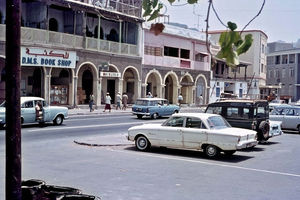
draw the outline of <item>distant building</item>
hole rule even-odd
[[[161,34],[155,35],[150,29],[150,24],[144,23],[143,31],[144,35],[144,49],[142,73],[142,96],[145,96],[149,91],[155,96],[166,98],[173,103],[178,103],[177,99],[179,94],[182,93],[184,104],[204,104],[208,102],[209,96],[209,87],[211,70],[210,65],[211,58],[206,47],[205,36],[203,33],[180,26],[176,25],[164,24],[165,28]]]
[[[290,101],[296,101],[300,99],[300,48],[295,48],[289,43],[285,44],[281,43],[271,43],[267,45],[273,47],[268,49],[274,50],[268,52],[267,59],[267,86],[275,88],[273,90],[277,95],[277,97],[283,100]]]
[[[235,69],[229,69],[228,76],[229,79],[239,80],[243,81],[246,80],[247,84],[247,89],[243,89],[243,96],[247,96],[249,98],[255,98],[257,99],[266,98],[266,93],[265,89],[266,81],[266,55],[267,41],[268,37],[263,31],[259,30],[247,30],[242,32],[242,37],[248,34],[252,34],[253,38],[253,43],[249,50],[246,53],[239,56],[242,65],[244,64],[245,67],[239,67]],[[216,45],[218,45],[220,34],[225,31],[210,31],[210,40]],[[227,90],[224,86],[220,86],[221,90]],[[244,83],[240,86],[244,87]],[[211,87],[215,87],[212,84]]]

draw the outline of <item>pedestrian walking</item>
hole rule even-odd
[[[128,97],[126,93],[123,93],[122,97],[122,101],[123,105],[122,110],[126,110],[127,106]]]
[[[111,111],[111,98],[109,94],[110,93],[107,93],[105,99],[105,107],[103,111],[104,112],[108,109],[110,113]]]
[[[203,98],[202,93],[199,97],[199,105],[201,106],[203,103]]]
[[[117,102],[116,110],[118,110],[118,107],[121,111],[121,100],[122,102],[121,98],[122,98],[120,93],[118,92],[116,96],[116,104]]]
[[[147,98],[152,98],[153,97],[151,93],[152,92],[148,92]]]
[[[89,97],[89,104],[90,112],[94,111],[93,107],[94,101],[94,96],[92,92]]]
[[[178,97],[178,102],[180,107],[183,101],[183,97],[181,93],[180,93]]]

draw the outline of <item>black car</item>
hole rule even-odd
[[[231,100],[223,100],[218,102],[212,103],[208,105],[205,112],[208,113],[220,114],[232,125],[230,126],[236,127],[250,129],[257,131],[258,135],[258,141],[265,141],[269,139],[269,132],[270,128],[269,119],[269,108],[267,100],[235,100],[229,99]]]

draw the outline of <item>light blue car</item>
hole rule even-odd
[[[21,97],[21,124],[26,124],[43,123],[52,122],[56,125],[61,125],[63,122],[63,120],[68,118],[68,109],[67,107],[59,106],[52,106],[48,105],[44,99],[39,97]],[[2,127],[6,124],[5,117],[5,102],[3,102],[0,106],[0,127]],[[37,118],[37,111],[36,106],[39,102],[41,106],[41,108],[39,118]]]
[[[176,105],[169,104],[168,100],[160,98],[138,98],[132,108],[132,113],[138,117],[140,120],[143,116],[147,116],[152,118],[155,119],[159,117],[165,116],[169,116],[175,113],[179,113],[180,107]]]

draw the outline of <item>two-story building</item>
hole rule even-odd
[[[230,69],[228,74],[228,78],[239,80],[247,80],[247,89],[243,89],[243,96],[246,96],[248,98],[254,98],[258,99],[263,98],[265,92],[266,78],[266,53],[267,41],[268,37],[263,31],[259,30],[244,30],[241,35],[243,38],[247,34],[252,34],[253,39],[253,43],[249,50],[245,54],[241,54],[238,58],[242,61],[241,64],[243,65],[247,65],[247,67],[239,67],[235,69]],[[210,39],[214,45],[218,45],[219,37],[225,31],[209,31]]]
[[[92,1],[84,0],[80,1],[70,0],[35,0],[29,1],[23,0],[22,4],[21,51],[21,95],[26,96],[38,96],[43,97],[52,104],[76,106],[80,104],[87,104],[89,100],[89,95],[93,93],[95,97],[95,102],[98,107],[104,100],[105,93],[109,92],[114,101],[117,92],[127,92],[130,103],[140,96],[141,86],[142,38],[141,37],[143,20],[141,16],[142,8],[141,9],[142,0],[136,0],[129,1],[105,0]],[[0,102],[5,98],[5,34],[6,14],[6,1],[0,1],[0,70],[1,74],[0,85]]]
[[[269,92],[274,92],[277,96],[278,99],[289,101],[298,101],[300,98],[300,49],[293,47],[293,44],[289,43],[283,43],[276,42],[268,44],[267,67],[267,85],[273,90]]]
[[[162,34],[156,35],[150,29],[150,24],[144,22],[143,34],[144,32],[144,49],[142,75],[142,96],[145,96],[150,91],[154,96],[167,98],[171,103],[178,103],[178,95],[182,94],[184,104],[203,104],[208,103],[209,93],[210,73],[210,61],[211,59],[206,46],[204,34],[198,31],[166,23],[164,23],[165,28]]]

